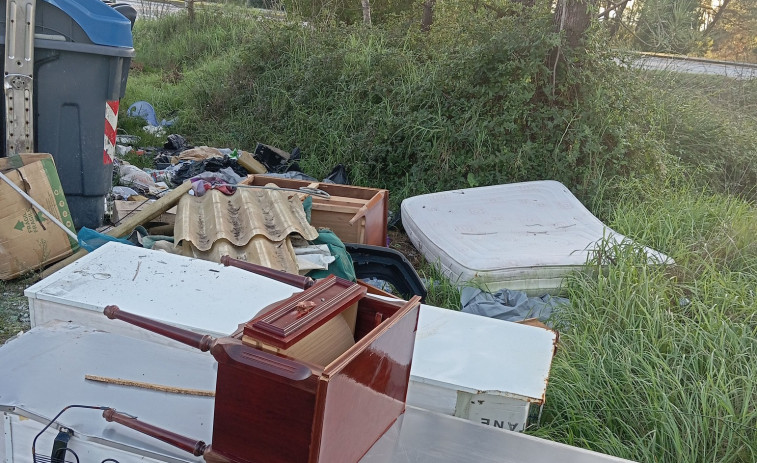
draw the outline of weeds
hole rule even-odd
[[[34,283],[39,279],[38,275],[33,274],[27,276],[18,278],[12,281],[4,281],[0,280],[0,345],[21,331],[25,331],[29,329],[30,323],[28,305],[28,301],[24,294],[24,289]]]
[[[179,124],[174,128],[205,144],[251,149],[259,140],[289,150],[300,145],[304,154],[302,165],[313,176],[323,176],[337,163],[349,165],[354,183],[400,191],[409,195],[452,188],[548,178],[562,181],[585,199],[591,198],[615,176],[637,171],[655,171],[663,152],[645,133],[646,125],[638,123],[637,109],[627,111],[638,85],[607,57],[598,55],[593,65],[597,76],[583,85],[584,94],[565,92],[566,97],[545,100],[552,82],[543,61],[559,37],[547,34],[549,15],[538,10],[496,20],[483,17],[439,17],[432,34],[420,35],[400,22],[381,27],[330,27],[308,28],[288,22],[246,21],[219,13],[197,21],[189,32],[179,18],[146,25],[135,32],[137,50],[144,50],[144,71],[130,77],[127,98],[147,99],[164,111],[179,110]],[[587,75],[574,76],[577,82]]]
[[[559,315],[562,346],[554,360],[547,403],[541,426],[534,434],[638,461],[678,462],[686,461],[748,462],[757,458],[757,419],[754,358],[757,354],[757,275],[754,271],[757,255],[753,246],[755,207],[730,197],[714,196],[691,187],[660,190],[657,186],[645,202],[625,201],[616,208],[612,227],[644,242],[656,241],[657,246],[677,260],[673,269],[649,264],[643,254],[623,246],[602,251],[614,255],[614,263],[589,273],[574,275],[567,284],[572,307]],[[708,249],[704,243],[718,243],[718,250]]]

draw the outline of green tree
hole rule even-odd
[[[711,46],[708,55],[715,58],[757,63],[757,0],[722,0],[720,7],[712,12],[712,19],[704,32],[711,42]]]
[[[635,27],[636,48],[647,51],[683,54],[688,54],[696,51],[701,48],[703,35],[702,26],[702,11],[698,0],[644,0]]]
[[[757,0],[660,0],[604,0],[600,5],[599,18],[608,30],[609,36],[635,50],[705,56],[743,61],[755,61],[757,48]]]

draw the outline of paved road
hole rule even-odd
[[[182,9],[174,4],[150,0],[118,0],[118,3],[127,3],[136,9],[138,14],[137,17],[137,21],[141,18],[156,18],[164,16],[168,14],[174,13]]]
[[[721,75],[739,79],[748,79],[757,78],[757,65],[752,64],[709,60],[697,58],[643,55],[635,61],[635,65],[643,69],[656,70],[666,70],[676,72],[712,75]]]

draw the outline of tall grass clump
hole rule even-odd
[[[701,182],[720,192],[736,194],[754,200],[757,196],[757,79],[741,80],[722,77],[661,71],[639,73],[639,80],[655,95],[647,103],[647,115],[651,125],[650,129],[656,132],[659,140],[669,154],[687,166],[692,168],[685,175],[697,174]]]
[[[158,111],[159,120],[165,114],[178,113],[182,122],[177,129],[192,120],[213,118],[204,105],[205,100],[199,101],[205,87],[212,87],[213,92],[224,91],[224,81],[211,80],[213,76],[227,76],[232,74],[238,50],[243,43],[250,39],[257,17],[251,14],[245,14],[245,9],[205,9],[195,15],[195,21],[189,22],[185,13],[167,15],[158,19],[141,19],[136,22],[133,33],[136,55],[131,67],[123,109],[135,101],[146,100],[153,104]],[[194,83],[190,88],[186,83]],[[198,137],[189,137],[199,141]]]
[[[649,126],[640,115],[641,108],[632,104],[638,85],[631,74],[615,64],[598,46],[573,66],[564,81],[554,82],[545,63],[551,49],[560,41],[553,32],[548,9],[512,9],[512,14],[498,19],[482,12],[463,15],[453,8],[439,8],[432,31],[423,35],[416,25],[400,20],[371,27],[322,24],[305,26],[298,22],[244,20],[220,13],[194,23],[189,30],[176,19],[159,20],[135,32],[138,62],[145,56],[145,71],[131,77],[126,99],[154,99],[167,109],[179,109],[179,124],[173,129],[187,135],[193,143],[252,149],[258,141],[289,150],[298,145],[304,154],[302,165],[312,176],[326,175],[336,163],[348,165],[353,183],[392,189],[394,200],[423,192],[547,178],[562,181],[586,200],[611,185],[614,177],[639,172],[656,173],[664,151],[649,133]],[[174,37],[186,32],[191,46]],[[164,71],[149,71],[159,65]]]
[[[633,246],[600,246],[590,272],[573,275],[568,286],[572,307],[558,315],[561,344],[553,363],[542,426],[534,434],[637,461],[662,462],[749,462],[757,460],[757,250],[754,239],[757,233],[757,211],[754,206],[729,196],[713,195],[690,185],[647,188],[645,201],[639,203],[639,184],[614,211],[613,228],[668,253],[677,263],[664,266],[649,263],[643,251]]]

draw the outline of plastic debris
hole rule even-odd
[[[148,126],[157,127],[168,127],[172,125],[176,122],[176,119],[167,120],[163,119],[159,122],[157,121],[156,112],[153,106],[149,102],[143,101],[137,101],[130,106],[127,111],[127,115],[130,117],[141,117],[147,122]]]
[[[121,200],[128,200],[130,197],[139,195],[139,193],[133,189],[125,186],[114,186],[112,190],[114,195],[114,199]]]
[[[548,295],[537,297],[528,297],[525,292],[506,289],[502,289],[494,293],[490,293],[477,288],[469,287],[464,287],[461,291],[462,312],[485,316],[508,321],[520,321],[532,318],[537,318],[541,321],[548,324],[553,311],[557,307],[570,305],[570,301],[565,298]]]

